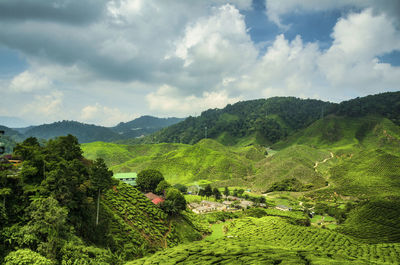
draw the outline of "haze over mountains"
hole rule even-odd
[[[154,132],[170,125],[174,124],[183,120],[183,118],[160,118],[149,116],[142,116],[129,122],[124,123],[122,122],[113,127],[106,127],[78,122],[76,121],[60,121],[49,124],[44,124],[36,126],[31,126],[20,128],[11,128],[3,126],[6,132],[6,135],[10,136],[16,141],[32,136],[42,139],[50,139],[59,136],[70,134],[76,136],[81,143],[97,141],[112,141],[130,138],[140,137]]]

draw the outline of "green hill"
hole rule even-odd
[[[319,172],[315,171],[314,166],[317,161],[321,161],[330,157],[330,153],[328,151],[316,149],[305,145],[294,145],[276,153],[276,154],[261,161],[257,165],[257,173],[249,179],[250,185],[254,190],[264,191],[271,187],[272,184],[290,179],[296,179],[299,183],[298,187],[294,187],[290,190],[297,191],[308,190],[314,188],[319,188],[325,186],[326,179]]]
[[[339,231],[357,238],[362,239],[368,242],[372,242],[376,243],[381,242],[400,242],[400,198],[389,198],[368,201],[364,202],[350,212],[344,224],[339,227]]]
[[[205,139],[194,145],[176,144],[121,145],[110,143],[103,143],[99,142],[81,145],[86,158],[93,159],[101,156],[114,172],[138,172],[144,169],[149,168],[156,169],[162,172],[166,179],[172,183],[182,183],[186,184],[204,180],[213,182],[219,180],[224,180],[234,178],[244,178],[255,173],[255,163],[265,157],[264,155],[265,149],[257,146],[237,147],[228,147],[210,139]]]
[[[145,143],[175,142],[193,144],[206,137],[216,139],[226,145],[234,145],[246,138],[256,140],[256,143],[263,144],[268,144],[276,142],[292,132],[306,127],[316,120],[320,118],[322,109],[329,113],[336,104],[317,100],[305,99],[307,100],[291,97],[273,97],[273,98],[245,101],[227,105],[224,109],[210,109],[201,113],[200,117],[190,117],[179,123],[166,128],[154,134],[139,140],[140,142]],[[130,141],[130,143],[138,141]]]
[[[119,185],[108,191],[104,196],[103,206],[105,210],[104,214],[109,216],[109,232],[112,237],[111,245],[126,256],[139,257],[159,249],[174,246],[180,243],[202,239],[203,234],[209,231],[201,227],[202,223],[196,224],[196,216],[190,216],[191,218],[184,218],[177,216],[173,218],[169,218],[159,207],[155,205],[138,190],[127,184],[120,182]]]
[[[5,153],[12,153],[13,149],[16,145],[16,143],[22,140],[23,138],[23,136],[17,131],[12,129],[5,126],[0,125],[0,130],[3,131],[4,131],[4,135],[0,135],[0,143],[3,143],[5,147]]]

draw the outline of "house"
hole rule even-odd
[[[291,211],[292,209],[293,208],[283,205],[277,205],[275,208],[282,211]]]
[[[145,196],[155,204],[157,205],[165,201],[163,198],[151,192],[144,194]]]
[[[157,205],[165,201],[163,198],[159,197],[156,198],[151,201],[156,205]]]
[[[212,211],[209,207],[203,206],[202,206],[192,209],[193,212],[199,214],[210,212]]]
[[[114,178],[124,182],[133,186],[136,186],[136,182],[137,174],[135,172],[132,172],[128,173],[115,173],[113,176]]]
[[[246,209],[250,207],[254,204],[252,201],[243,200],[239,202],[241,203],[239,204],[241,208]]]

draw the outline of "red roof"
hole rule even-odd
[[[153,198],[152,202],[157,205],[162,202],[164,202],[164,199],[160,197],[158,197],[154,199]]]

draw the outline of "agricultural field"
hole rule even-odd
[[[365,260],[352,258],[339,254],[326,254],[319,252],[303,250],[291,250],[266,244],[265,241],[255,239],[250,241],[236,238],[222,238],[217,240],[195,242],[191,244],[185,244],[157,253],[152,256],[126,263],[126,265],[166,264],[164,265],[185,264],[189,265],[192,264],[256,264],[263,265],[283,264],[304,265],[308,264],[331,265],[345,265],[356,264],[361,265],[372,264]]]
[[[326,229],[294,225],[278,217],[267,216],[260,218],[254,218],[250,217],[234,220],[227,227],[227,235],[246,240],[252,240],[259,239],[272,245],[283,248],[318,252],[329,254],[339,254],[355,259],[366,260],[380,264],[388,263],[392,264],[396,264],[400,262],[400,243],[383,243],[375,244],[362,242],[352,237]]]
[[[400,198],[394,198],[391,200],[377,200],[366,202],[351,211],[344,224],[339,227],[340,232],[353,236],[368,242],[395,242],[400,243]]]
[[[129,225],[129,234],[135,238],[130,243],[139,246],[145,244],[152,248],[156,248],[165,247],[178,244],[177,236],[172,225],[167,219],[167,215],[156,206],[139,191],[127,184],[120,182],[120,184],[113,189],[109,190],[104,196],[105,200],[104,204],[118,217],[118,219]]]
[[[107,213],[113,215],[113,233],[118,234],[128,234],[128,241],[126,235],[119,237],[123,241],[115,243],[122,245],[126,245],[127,249],[141,249],[145,252],[152,252],[158,249],[174,246],[179,243],[190,242],[201,239],[204,234],[210,233],[208,223],[199,218],[194,214],[189,212],[183,213],[181,217],[170,218],[160,208],[155,205],[139,191],[127,184],[120,182],[119,185],[108,191],[104,196],[104,206]]]

